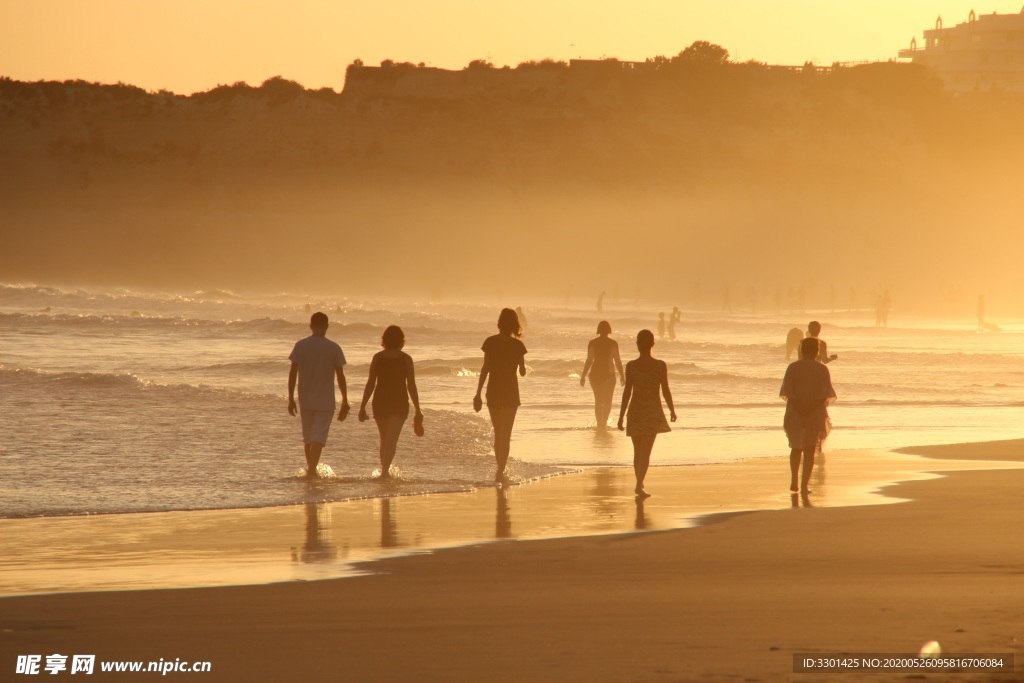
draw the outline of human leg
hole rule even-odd
[[[306,448],[307,474],[308,479],[317,477],[317,468],[325,444],[321,443],[314,442],[305,444]]]
[[[503,478],[510,451],[510,439],[518,406],[488,406],[495,435],[496,480]]]
[[[815,453],[817,449],[817,442],[805,443],[803,451],[800,491],[803,494],[810,494],[809,484],[815,461]]]
[[[615,382],[610,381],[600,387],[600,396],[597,401],[598,402],[597,413],[597,425],[599,429],[605,429],[608,423],[608,419],[611,412],[614,398]]]
[[[592,378],[590,384],[594,395],[595,407],[595,420],[598,429],[601,429],[604,424],[601,419],[603,407],[603,394],[600,385],[595,385]]]
[[[642,434],[632,436],[634,451],[634,470],[636,481],[635,493],[640,496],[649,496],[644,489],[644,482],[646,474],[649,468],[650,457],[657,434]]]
[[[300,417],[302,426],[304,445],[304,453],[307,464],[307,478],[313,478],[317,477],[317,468],[327,439],[333,416],[333,411],[300,410]]]
[[[790,492],[798,492],[798,480],[802,454],[800,449],[793,448],[790,453],[790,465],[791,475]]]
[[[378,422],[381,438],[380,458],[381,462],[381,478],[390,477],[390,468],[396,453],[398,440],[406,418],[399,415],[389,415],[381,418]]]

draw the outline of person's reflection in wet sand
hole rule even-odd
[[[819,448],[815,457],[815,466],[812,475],[812,482],[816,490],[820,490],[821,487],[824,486],[826,479],[826,460],[825,453]]]
[[[396,548],[401,546],[398,540],[397,527],[397,520],[393,518],[391,509],[392,503],[390,498],[387,497],[380,499],[380,548]]]
[[[611,468],[598,468],[593,470],[593,486],[589,492],[589,500],[587,505],[600,520],[607,521],[619,520],[626,511],[622,499],[625,490],[618,470]]]
[[[513,538],[512,531],[512,522],[507,497],[507,489],[504,487],[496,487],[495,538],[500,539]]]
[[[790,497],[791,499],[791,508],[798,508],[802,507],[806,508],[810,508],[814,507],[809,497],[806,493],[803,494],[791,493]]]
[[[334,561],[338,555],[338,548],[330,543],[331,537],[330,526],[331,522],[329,508],[323,503],[309,503],[304,506],[306,519],[305,528],[305,541],[300,553],[293,549],[293,560],[305,563],[317,563]]]
[[[635,529],[638,530],[644,530],[648,529],[650,525],[650,521],[645,512],[645,504],[646,498],[640,497],[635,497],[636,506]]]

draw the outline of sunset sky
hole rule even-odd
[[[947,26],[964,21],[972,8],[980,13],[1017,13],[1024,0],[988,0],[986,5],[950,0],[776,0],[619,0],[487,0],[394,0],[388,3],[301,0],[0,0],[0,75],[22,80],[80,79],[103,82],[124,82],[150,89],[189,93],[240,80],[255,84],[277,74],[308,86],[342,88],[345,67],[358,57],[371,66],[387,58],[456,69],[479,57],[510,66],[526,60],[615,57],[630,61],[675,54],[695,40],[708,40],[726,46],[734,59],[790,64],[889,59],[942,15]]]

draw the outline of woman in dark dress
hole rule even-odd
[[[661,405],[661,394],[669,408],[672,423],[676,421],[673,399],[669,388],[666,362],[653,358],[654,334],[646,329],[638,332],[636,342],[640,356],[626,365],[625,379],[618,428],[623,431],[628,407],[628,425],[625,429],[632,440],[634,451],[634,469],[636,480],[635,494],[641,499],[649,496],[644,487],[644,481],[650,462],[650,457],[657,434],[671,431]]]
[[[477,392],[474,398],[474,410],[479,412],[483,405],[482,392],[486,382],[486,401],[495,435],[494,445],[497,467],[494,481],[501,483],[505,478],[505,470],[510,450],[510,438],[520,400],[516,370],[523,377],[526,373],[525,361],[526,347],[520,339],[522,331],[517,314],[514,310],[506,308],[501,311],[497,325],[500,333],[487,338],[483,343],[484,361],[480,373]]]
[[[588,345],[588,355],[580,379],[580,387],[584,386],[589,372],[589,377],[595,400],[595,416],[598,431],[605,430],[612,407],[616,378],[616,369],[623,383],[625,382],[623,366],[621,361],[617,342],[609,337],[612,330],[609,321],[602,321],[598,324],[597,331],[599,336],[591,340]]]
[[[819,361],[819,341],[814,337],[807,337],[801,341],[801,358],[787,366],[779,396],[787,401],[784,419],[784,428],[790,445],[791,493],[810,494],[809,484],[815,461],[815,453],[829,432],[830,426],[827,406],[837,398],[831,381],[830,372],[824,363]]]
[[[418,393],[415,381],[413,359],[402,351],[405,343],[404,333],[400,327],[392,325],[384,331],[381,342],[384,349],[373,356],[358,416],[360,423],[368,420],[366,406],[372,394],[373,418],[377,425],[380,435],[380,447],[381,479],[390,478],[390,468],[396,452],[398,439],[408,417],[410,397],[415,408],[414,424],[418,435],[422,435],[422,413],[420,409]]]

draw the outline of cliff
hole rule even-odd
[[[479,62],[459,72],[402,64],[348,67],[345,91],[311,90],[277,77],[255,88],[241,83],[187,96],[117,85],[0,80],[0,194],[8,243],[0,262],[6,279],[85,275],[82,258],[126,277],[165,283],[183,275],[223,285],[260,282],[278,257],[302,258],[290,235],[297,229],[345,244],[347,254],[373,250],[373,233],[415,236],[421,246],[397,248],[409,274],[440,278],[421,262],[426,231],[439,259],[450,251],[468,254],[464,280],[481,275],[494,237],[512,232],[524,239],[541,239],[559,254],[581,254],[608,268],[616,262],[604,242],[645,230],[672,250],[735,250],[713,264],[691,255],[680,256],[701,277],[716,277],[724,266],[768,278],[786,250],[776,246],[780,234],[829,226],[828,248],[860,250],[849,230],[860,229],[869,266],[836,261],[836,277],[888,278],[900,268],[891,247],[910,248],[935,231],[951,234],[959,220],[986,220],[994,240],[1003,235],[1021,176],[1015,160],[1023,159],[1022,99],[999,93],[956,98],[921,67],[888,63],[826,69],[780,69],[759,64],[650,62],[638,64],[611,61],[567,64],[548,62],[499,69]],[[249,264],[245,271],[229,272],[218,266],[229,252]],[[638,266],[622,276],[627,282],[646,270]],[[794,255],[809,257],[813,250],[796,245]],[[378,278],[366,265],[355,276]],[[158,244],[161,263],[152,263],[153,246]],[[538,262],[559,263],[545,252]]]

